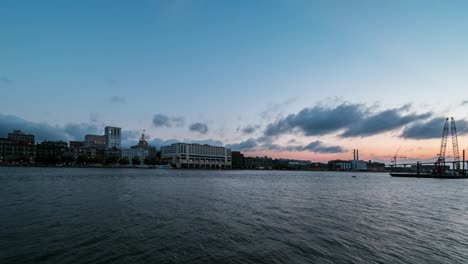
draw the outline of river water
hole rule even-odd
[[[289,172],[285,171],[219,171],[143,169],[29,168],[0,168],[0,263],[468,263],[468,179],[445,180],[435,179],[394,178],[382,173]]]

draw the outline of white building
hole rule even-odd
[[[129,148],[127,149],[122,149],[122,158],[127,157],[130,162],[131,163],[132,163],[132,159],[137,156],[138,156],[142,164],[145,159],[146,158],[150,156],[150,153],[148,149],[143,149]]]
[[[116,148],[120,149],[121,147],[121,128],[117,127],[113,127],[107,126],[105,128],[105,134],[106,148]]]
[[[161,147],[161,159],[164,161],[176,166],[178,168],[230,168],[232,167],[232,159],[231,150],[224,147],[197,144],[181,143],[176,143],[169,146],[165,146]]]
[[[368,167],[367,169],[367,162],[366,162],[359,160],[352,160],[351,163],[352,169],[358,171],[367,171]]]

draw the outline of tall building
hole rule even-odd
[[[116,148],[120,149],[121,147],[121,128],[117,127],[113,127],[107,126],[105,128],[105,136],[104,134],[105,140],[106,148],[110,149],[111,148]]]
[[[224,168],[228,169],[232,168],[232,157],[231,150],[223,147],[207,145],[183,143],[176,143],[169,146],[165,146],[161,147],[161,159],[179,168]]]

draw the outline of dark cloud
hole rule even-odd
[[[249,125],[243,128],[242,129],[242,133],[247,134],[251,134],[255,132],[260,126],[256,125],[255,126],[253,125]]]
[[[414,113],[405,113],[411,109],[411,105],[405,105],[399,108],[389,109],[374,113],[371,108],[361,104],[343,103],[335,107],[329,107],[318,105],[310,108],[306,108],[295,114],[291,114],[268,125],[265,131],[265,136],[276,136],[287,133],[298,131],[303,133],[307,136],[316,136],[343,131],[340,137],[349,137],[370,136],[400,128],[412,122],[429,118],[433,113],[416,114]]]
[[[239,143],[234,144],[230,144],[226,145],[226,147],[236,151],[246,151],[254,149],[257,145],[258,146],[257,140],[253,139],[255,138],[251,138],[249,139],[248,139]]]
[[[346,151],[345,149],[339,146],[329,146],[320,141],[314,141],[305,146],[300,147],[296,150],[301,151],[308,151],[316,153],[324,153],[322,154],[329,153],[342,153]]]
[[[84,135],[99,132],[99,130],[95,124],[83,123],[70,123],[63,126],[53,126],[46,123],[33,122],[14,116],[0,114],[0,137],[6,137],[8,133],[14,130],[21,130],[25,133],[36,135],[35,136],[36,141],[49,140],[84,140]]]
[[[403,131],[400,137],[408,139],[428,139],[441,138],[445,121],[446,118],[442,117],[437,117],[425,122],[418,122],[407,127]],[[456,121],[457,133],[460,135],[467,133],[468,121],[466,120]]]
[[[346,131],[340,135],[343,137],[357,137],[370,136],[389,131],[400,128],[406,125],[415,121],[422,120],[429,118],[432,114],[431,113],[415,114],[402,114],[401,112],[407,110],[403,107],[401,108],[389,109],[362,119],[360,122],[357,122],[349,127]]]
[[[174,126],[179,127],[183,126],[185,123],[185,119],[182,117],[172,117],[162,114],[155,114],[153,117],[152,124],[153,122],[153,126],[158,127],[170,127]]]
[[[36,141],[45,140],[64,140],[64,131],[58,127],[52,126],[46,123],[31,122],[15,116],[9,115],[4,115],[0,114],[0,137],[6,137],[8,133],[14,130],[21,130],[25,133],[30,134],[34,134],[36,137]]]
[[[0,79],[0,83],[9,84],[11,84],[13,81],[9,78],[5,76],[1,76]]]
[[[161,114],[158,114],[154,115],[152,122],[154,127],[169,127],[173,126],[171,124],[170,118],[168,116]]]
[[[306,151],[325,154],[328,153],[342,153],[347,150],[339,146],[329,145],[324,144],[322,141],[314,141],[304,146],[284,146],[270,142],[263,141],[263,143],[258,139],[251,138],[246,140],[239,143],[233,144],[229,144],[225,147],[231,148],[233,150],[245,151],[260,150],[280,151],[295,152]]]
[[[197,122],[198,123],[194,123],[189,126],[189,130],[193,132],[197,132],[202,134],[206,134],[208,131],[208,127],[207,125],[203,123]]]
[[[126,102],[125,98],[118,96],[112,96],[110,100],[111,100],[111,103],[124,103]]]
[[[306,108],[295,114],[291,114],[284,118],[280,119],[275,122],[268,125],[265,131],[265,135],[270,136],[274,136],[290,132],[296,129],[301,131],[308,136],[322,135],[340,130],[349,126],[356,120],[361,120],[366,111],[365,106],[358,104],[351,104],[345,103],[333,108],[330,108],[319,105],[310,108]]]

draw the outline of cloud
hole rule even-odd
[[[152,122],[154,127],[170,127],[174,126],[179,127],[183,126],[185,123],[185,119],[182,117],[172,117],[162,114],[154,114]]]
[[[400,137],[407,139],[436,139],[441,138],[445,121],[446,118],[442,117],[437,117],[425,122],[418,122],[407,127],[403,131]],[[462,135],[468,133],[468,120],[461,120],[456,122],[457,134]]]
[[[259,128],[261,127],[257,125],[253,126],[255,125],[247,125],[247,126],[241,129],[242,133],[247,134],[251,134],[255,132],[258,128]]]
[[[250,139],[234,144],[229,144],[225,146],[233,150],[244,151],[262,150],[277,151],[296,152],[307,151],[311,152],[324,154],[333,153],[342,153],[346,151],[343,147],[331,145],[327,145],[321,141],[314,141],[304,146],[284,146],[260,139],[248,138]]]
[[[340,135],[343,137],[357,137],[370,136],[400,128],[412,122],[429,118],[432,114],[431,113],[415,114],[414,113],[408,114],[401,114],[401,112],[405,110],[405,105],[404,107],[386,110],[362,119],[360,122],[357,122],[349,127],[345,132]]]
[[[274,122],[267,125],[265,132],[265,136],[277,136],[288,133],[302,132],[305,136],[319,136],[342,131],[339,137],[350,137],[369,136],[378,134],[400,128],[412,122],[429,118],[433,113],[416,114],[414,113],[405,113],[411,109],[411,105],[405,105],[399,108],[394,108],[376,112],[372,112],[372,107],[368,107],[363,104],[354,104],[345,102],[334,107],[319,105],[303,109],[296,114],[291,114]]]
[[[6,115],[0,114],[0,137],[6,137],[8,133],[14,130],[22,130],[24,133],[36,135],[36,141],[47,139],[48,140],[63,140],[64,135],[64,131],[57,127],[52,126],[46,123],[31,122],[15,116],[10,115]]]
[[[205,139],[207,140],[186,140],[184,141],[190,143],[203,144],[201,145],[206,144],[216,146],[224,146],[223,142],[219,140],[209,139]]]
[[[167,139],[155,138],[151,140],[148,143],[153,146],[157,147],[159,150],[161,147],[162,146],[167,146],[176,143],[180,142],[180,140],[174,139]]]
[[[268,125],[265,131],[265,135],[270,136],[275,136],[286,133],[293,132],[296,128],[305,134],[305,135],[310,136],[322,135],[337,131],[351,125],[356,120],[360,120],[366,111],[364,105],[344,103],[333,108],[330,108],[319,105],[309,108],[305,108],[296,114],[291,114]]]
[[[269,121],[275,118],[277,118],[292,104],[296,102],[298,98],[296,96],[295,98],[291,98],[287,99],[282,102],[278,103],[271,103],[267,105],[266,109],[262,112],[260,114],[261,118]]]
[[[257,145],[258,146],[257,140],[253,138],[250,138],[246,140],[235,144],[230,144],[226,145],[226,147],[236,151],[246,151],[254,149]]]
[[[203,123],[197,122],[198,123],[194,123],[189,126],[189,130],[193,132],[197,132],[201,134],[206,134],[208,131],[208,127],[207,125]]]
[[[121,135],[121,145],[122,147],[127,148],[129,147],[137,144],[140,136],[141,135],[141,131],[135,130],[122,130]],[[148,139],[146,134],[144,138]]]
[[[0,83],[9,84],[13,83],[13,81],[9,78],[5,76],[1,76],[0,79]]]
[[[97,124],[83,123],[70,123],[66,125],[63,129],[66,135],[67,135],[72,138],[70,139],[77,140],[84,140],[84,136],[87,134],[102,134],[102,129],[100,129],[95,125]]]
[[[95,124],[87,123],[70,123],[63,126],[53,126],[46,123],[33,122],[11,115],[4,115],[0,114],[0,137],[6,137],[9,132],[17,129],[21,130],[25,133],[35,135],[36,141],[51,140],[61,140],[65,141],[70,140],[84,140],[84,135],[98,132],[99,130]]]
[[[170,118],[168,116],[161,114],[158,114],[154,115],[152,122],[155,127],[169,127],[173,126],[171,124]]]
[[[464,100],[461,102],[461,106],[463,106],[468,105],[468,100]]]
[[[184,139],[186,140],[170,139],[166,139],[156,138],[149,141],[149,145],[155,146],[159,149],[162,146],[167,146],[176,143],[185,142],[183,143],[187,143],[206,144],[216,146],[222,146],[224,145],[222,141],[212,139],[200,140],[192,140]]]
[[[111,103],[125,103],[126,101],[124,97],[116,96],[112,96],[110,100],[111,100]]]
[[[316,153],[342,153],[346,151],[345,149],[339,146],[328,146],[323,143],[324,142],[318,141],[314,141],[305,146],[300,147],[296,150],[301,151],[308,151]]]

